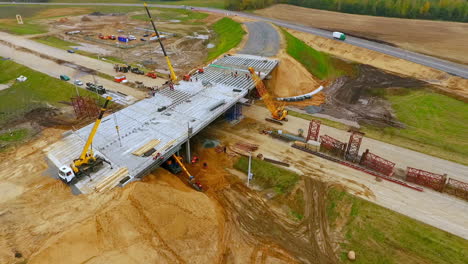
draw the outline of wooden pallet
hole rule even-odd
[[[135,150],[132,154],[137,156],[141,156],[148,151],[153,148],[157,146],[160,142],[160,140],[153,139],[151,140],[139,148]]]
[[[128,170],[126,167],[122,168],[121,168],[115,172],[115,173],[99,182],[94,188],[95,191],[99,192],[103,192],[107,190],[111,189],[116,186],[119,182],[121,180],[128,175]]]

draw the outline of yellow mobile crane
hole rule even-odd
[[[91,147],[94,137],[101,122],[103,115],[107,108],[109,101],[113,99],[108,96],[102,108],[98,117],[95,122],[84,147],[79,158],[74,160],[70,166],[65,165],[59,168],[59,178],[63,181],[68,184],[84,175],[88,175],[105,162],[111,165],[108,161],[101,157],[95,156],[93,151]]]
[[[147,12],[147,14],[151,22],[153,28],[155,32],[157,38],[162,49],[164,55],[170,72],[170,76],[171,80],[173,83],[177,83],[177,77],[174,71],[173,67],[169,58],[166,52],[161,40],[160,35],[156,27],[154,22],[147,5],[148,4],[144,3],[144,6]]]
[[[266,88],[263,83],[262,79],[258,76],[253,68],[249,67],[248,69],[255,83],[256,88],[259,94],[263,100],[268,110],[270,111],[273,118],[266,118],[265,120],[279,124],[283,124],[279,121],[287,121],[286,116],[288,115],[288,111],[284,109],[285,105],[284,103],[280,103],[276,102],[274,98],[268,92]]]

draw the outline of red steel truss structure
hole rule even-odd
[[[93,118],[98,116],[100,110],[95,101],[95,100],[90,97],[86,97],[78,96],[77,97],[73,97],[71,98],[72,104],[74,108],[75,113],[78,119],[82,118],[93,117]]]
[[[348,160],[352,162],[357,162],[358,157],[359,153],[359,149],[363,138],[364,137],[364,133],[356,131],[351,131],[351,133],[348,144],[346,152],[346,157],[345,155],[346,160]]]
[[[467,183],[457,180],[450,178],[445,186],[444,191],[445,192],[449,194],[457,196],[463,199],[468,200],[468,183]]]
[[[321,123],[319,120],[312,119],[309,125],[308,135],[307,136],[306,141],[312,140],[317,141],[318,139]]]
[[[407,166],[406,179],[407,181],[431,188],[437,191],[441,192],[443,191],[446,180],[446,175],[443,175],[430,172],[414,168],[408,167]]]
[[[375,171],[387,176],[392,176],[394,172],[393,170],[395,165],[395,163],[380,157],[372,153],[371,154],[367,148],[366,150],[363,154],[360,161],[360,165],[361,165],[367,168]]]
[[[340,158],[343,158],[346,148],[346,143],[340,141],[327,135],[322,135],[324,136],[320,136],[321,148],[321,150],[323,150],[327,151],[336,156]]]

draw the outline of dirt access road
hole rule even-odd
[[[263,120],[269,115],[268,111],[262,107],[252,106],[244,109],[244,114],[247,118],[243,123],[228,130],[224,129],[217,129],[215,133],[232,142],[245,141],[261,145],[258,152],[266,157],[291,163],[291,169],[306,176],[333,183],[337,183],[346,186],[348,191],[365,199],[433,226],[464,238],[468,240],[468,218],[466,214],[468,207],[468,203],[457,198],[425,188],[423,193],[386,181],[377,182],[374,177],[362,172],[358,171],[292,148],[286,143],[258,133],[262,129],[277,126]],[[388,144],[365,138],[361,149],[369,148],[372,152],[396,162],[398,166],[409,164],[414,167],[441,172],[440,167],[450,175],[448,176],[467,181],[467,167]],[[306,130],[308,126],[308,121],[289,115],[287,124],[275,128],[295,132],[300,128]],[[348,137],[346,132],[321,125],[321,135],[326,134],[344,141]]]
[[[113,64],[91,58],[78,54],[71,54],[64,50],[53,47],[40,43],[34,41],[25,37],[18,36],[3,32],[0,32],[0,40],[11,45],[12,47],[25,49],[27,51],[41,55],[47,56],[57,60],[68,62],[76,65],[112,76],[116,74]],[[162,78],[154,79],[144,76],[130,73],[126,75],[129,82],[139,81],[143,82],[147,86],[161,85],[166,81]],[[60,75],[57,72],[56,75]]]
[[[244,23],[247,27],[248,31],[248,38],[247,42],[242,49],[237,53],[244,54],[248,54],[267,57],[275,56],[278,53],[280,45],[280,37],[278,32],[273,26],[268,23],[264,22],[248,22]]]

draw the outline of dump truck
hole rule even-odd
[[[344,33],[338,32],[333,32],[332,35],[334,39],[336,39],[344,41],[346,39],[346,35]]]

